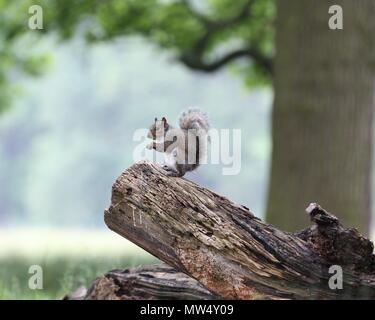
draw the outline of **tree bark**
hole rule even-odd
[[[119,270],[114,270],[109,272],[95,281],[82,299],[89,300],[184,300],[197,299],[201,300],[214,299],[219,298],[211,293],[195,280],[182,273],[178,272],[174,269],[164,264],[155,265]]]
[[[344,229],[336,217],[323,210],[319,205],[313,204],[308,207],[307,212],[315,225],[297,234],[283,232],[255,217],[246,207],[238,205],[223,197],[182,178],[170,178],[159,166],[146,162],[141,162],[132,166],[121,175],[113,185],[111,207],[105,211],[105,221],[109,228],[138,245],[176,269],[199,281],[204,287],[222,298],[243,299],[306,299],[375,298],[375,257],[372,253],[374,245],[354,229]],[[331,290],[328,285],[331,275],[329,269],[331,265],[340,265],[343,270],[343,290]]]
[[[267,221],[285,230],[294,231],[306,226],[308,222],[307,218],[298,214],[307,202],[313,199],[337,213],[344,223],[358,228],[368,235],[370,223],[371,168],[372,156],[372,130],[374,99],[374,64],[375,4],[373,0],[363,0],[359,1],[345,0],[330,1],[326,0],[277,0],[277,25],[275,71],[275,93],[273,113],[273,144],[272,165],[268,200]],[[344,30],[331,30],[328,26],[329,16],[328,9],[333,3],[343,7]]]

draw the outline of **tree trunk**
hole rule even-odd
[[[372,253],[374,248],[372,243],[363,237],[355,229],[344,229],[336,218],[315,204],[310,205],[307,212],[315,225],[297,234],[283,232],[259,220],[246,207],[238,205],[223,197],[182,178],[170,178],[159,166],[146,162],[141,162],[134,165],[123,173],[113,185],[111,206],[105,213],[105,221],[108,227],[146,250],[171,266],[195,279],[211,292],[223,298],[246,299],[306,299],[375,298],[375,257]],[[343,290],[331,290],[328,285],[331,275],[329,269],[331,265],[340,265],[343,270]]]
[[[195,280],[182,273],[178,272],[172,268],[164,264],[132,268],[123,270],[114,270],[109,272],[96,280],[82,299],[89,300],[189,300],[193,299],[198,300],[216,299],[219,298],[207,290]]]
[[[370,206],[371,184],[372,130],[374,96],[374,66],[375,2],[371,0],[354,1],[350,0],[337,1],[318,0],[277,0],[278,17],[276,43],[277,53],[275,64],[275,93],[273,115],[273,149],[267,213],[267,221],[285,230],[294,231],[306,226],[308,222],[307,218],[299,214],[307,202],[316,201],[338,213],[340,219],[344,224],[356,227],[367,235],[369,231],[371,210]],[[344,30],[331,30],[328,26],[328,7],[337,3],[343,7]]]

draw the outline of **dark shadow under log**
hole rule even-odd
[[[105,221],[108,227],[146,250],[176,269],[194,278],[210,291],[223,298],[246,299],[327,299],[358,298],[371,299],[375,298],[375,268],[372,243],[353,229],[345,229],[336,218],[315,204],[310,205],[307,211],[315,225],[296,234],[284,232],[258,219],[245,207],[234,203],[224,197],[182,178],[170,178],[159,166],[146,162],[139,162],[124,172],[113,185],[111,206],[105,213]],[[333,265],[340,265],[343,270],[343,289],[330,289],[329,280],[331,276],[328,269]]]

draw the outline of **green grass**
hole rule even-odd
[[[0,299],[61,299],[65,294],[70,292],[82,285],[89,286],[93,281],[97,277],[112,269],[129,267],[144,264],[148,264],[153,262],[152,258],[146,257],[136,257],[132,256],[116,257],[78,258],[80,257],[60,257],[53,259],[42,259],[38,260],[15,256],[13,257],[6,257],[0,260]],[[28,284],[29,277],[33,275],[28,273],[29,267],[34,264],[39,264],[43,269],[43,290],[33,290],[29,289]]]
[[[112,269],[123,268],[140,265],[154,263],[156,259],[134,245],[122,238],[117,236],[110,232],[62,231],[47,232],[43,230],[16,230],[8,231],[0,230],[0,299],[61,299],[65,294],[70,293],[82,285],[88,287],[93,281],[97,277]],[[40,265],[43,270],[43,290],[33,290],[29,288],[28,281],[31,276],[28,272],[31,265]]]

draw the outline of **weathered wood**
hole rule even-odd
[[[135,243],[175,268],[196,279],[212,292],[224,298],[253,299],[308,299],[375,298],[375,267],[372,243],[354,230],[343,228],[335,217],[315,204],[311,205],[307,211],[315,225],[297,234],[287,233],[263,222],[252,214],[246,207],[234,203],[224,197],[182,178],[171,178],[157,165],[146,162],[139,162],[124,172],[113,185],[111,206],[105,213],[105,221],[109,228]],[[344,282],[342,291],[329,289],[329,267],[334,264],[339,264],[344,270]]]
[[[98,278],[92,285],[85,296],[81,299],[90,300],[181,300],[200,299],[198,300],[217,299],[218,297],[211,293],[195,280],[182,273],[178,272],[175,269],[163,264],[120,270],[113,270]]]

